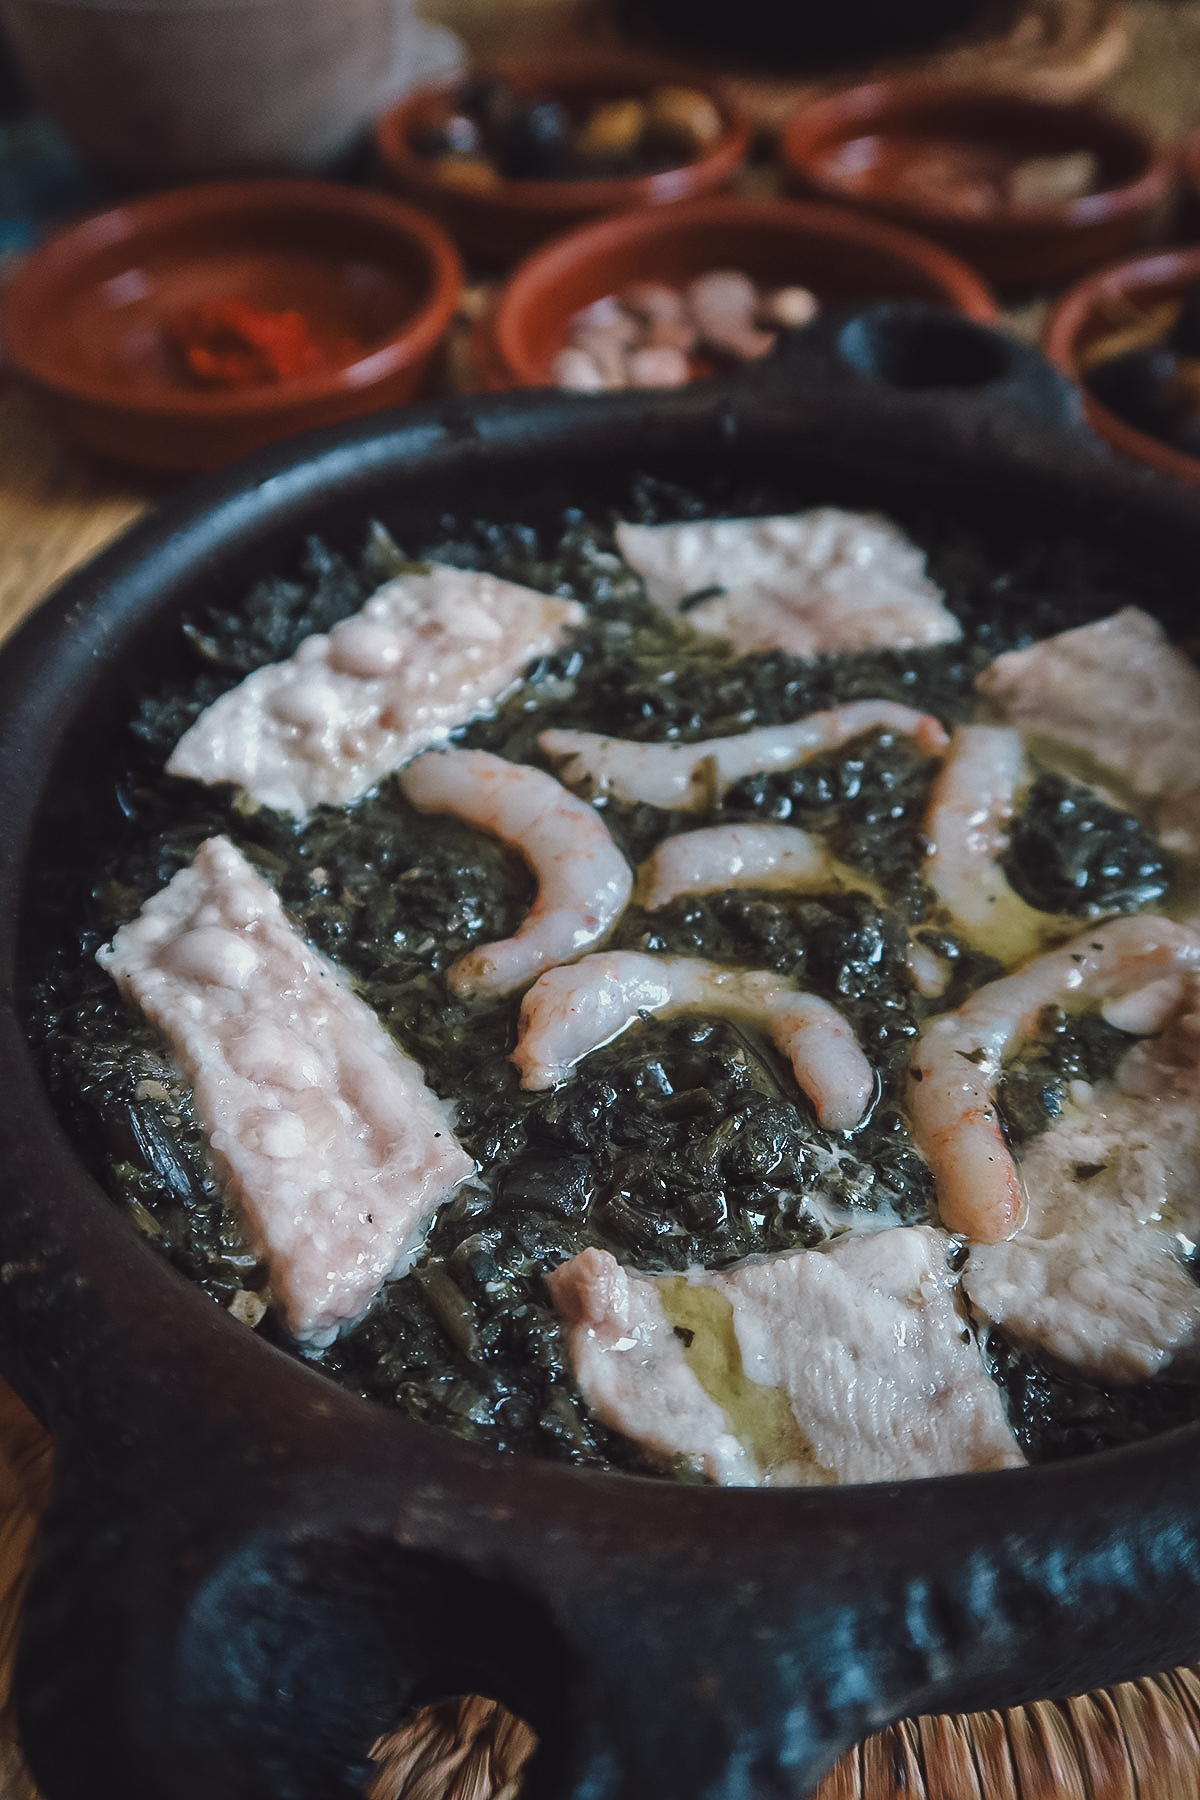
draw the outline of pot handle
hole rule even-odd
[[[868,409],[881,448],[893,455],[898,447],[921,464],[952,461],[961,480],[966,456],[984,472],[993,455],[1032,469],[1051,465],[1061,475],[1064,456],[1093,482],[1115,464],[1124,479],[1140,481],[1145,472],[1116,458],[1086,423],[1082,391],[1036,350],[1006,332],[925,302],[902,300],[828,309],[805,329],[783,333],[773,354],[733,377],[732,389],[752,394],[756,413],[767,407],[787,411],[800,438],[836,457],[841,419],[855,418],[855,460],[862,462],[861,413]]]

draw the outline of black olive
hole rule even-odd
[[[486,136],[502,129],[508,122],[521,103],[509,84],[499,77],[479,77],[465,84],[459,94],[459,108],[461,112],[475,120]]]
[[[416,124],[411,130],[408,137],[409,146],[418,155],[429,160],[433,160],[445,154],[450,147],[444,127],[434,123]]]
[[[496,159],[502,175],[516,179],[555,179],[562,173],[567,162],[572,131],[572,119],[565,106],[554,100],[544,99],[522,106],[506,123],[497,140]]]

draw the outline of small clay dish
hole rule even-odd
[[[216,466],[286,436],[412,398],[452,316],[463,281],[457,253],[436,224],[390,197],[307,180],[258,180],[194,187],[160,194],[92,216],[58,236],[34,256],[8,289],[2,327],[9,361],[38,393],[58,427],[91,450],[142,467],[188,471]],[[316,369],[236,387],[210,385],[193,373],[178,339],[181,321],[202,308],[229,302],[270,313],[297,312],[322,351]]]
[[[1180,156],[1180,168],[1183,180],[1182,212],[1182,224],[1183,234],[1190,238],[1200,237],[1200,126],[1186,138]]]
[[[824,304],[883,298],[917,299],[950,306],[985,324],[997,318],[996,300],[979,277],[947,251],[898,228],[826,205],[782,200],[754,201],[715,195],[658,214],[645,211],[615,216],[578,229],[532,255],[514,271],[474,333],[472,349],[477,376],[488,389],[549,386],[551,361],[566,342],[569,319],[585,306],[634,282],[653,281],[679,287],[707,271],[736,268],[764,287],[804,286]]]
[[[700,91],[716,108],[724,124],[723,134],[695,159],[650,174],[609,178],[556,180],[507,178],[497,174],[482,185],[463,186],[461,178],[416,147],[454,115],[463,84],[443,84],[414,92],[377,122],[375,142],[384,180],[440,221],[469,255],[493,266],[508,266],[541,242],[587,220],[612,212],[672,204],[716,192],[726,186],[746,154],[752,132],[748,121],[728,105],[715,86],[690,71],[630,57],[613,60],[503,67],[495,71],[515,92],[557,100],[578,120],[599,100],[641,98],[663,85]]]
[[[1175,156],[1132,125],[1086,104],[1058,105],[988,87],[898,78],[844,90],[806,106],[793,117],[781,136],[780,153],[787,179],[800,191],[855,205],[935,237],[1005,290],[1026,290],[1052,284],[1123,253],[1144,234],[1172,186]]]
[[[1089,385],[1105,362],[1099,359],[1107,348],[1115,355],[1150,347],[1156,337],[1169,331],[1172,306],[1190,293],[1200,291],[1200,246],[1152,253],[1114,265],[1082,279],[1063,296],[1046,319],[1041,346],[1049,358],[1083,388],[1086,417],[1093,428],[1117,448],[1159,470],[1200,485],[1200,459],[1142,429],[1101,402]]]

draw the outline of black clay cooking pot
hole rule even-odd
[[[1145,546],[1147,556],[1200,565],[1200,511],[1192,493],[1113,457],[1081,427],[1077,395],[1035,354],[954,316],[894,303],[822,320],[742,380],[599,399],[526,392],[389,414],[277,448],[189,487],[58,591],[0,657],[0,1368],[55,1434],[56,1484],[28,1602],[17,1684],[23,1740],[49,1800],[332,1800],[362,1792],[368,1745],[426,1699],[477,1691],[503,1699],[542,1735],[529,1793],[562,1800],[735,1800],[802,1795],[853,1739],[906,1713],[1004,1706],[1155,1671],[1200,1654],[1200,1425],[1101,1456],[1006,1473],[857,1488],[753,1492],[698,1489],[491,1454],[360,1401],[259,1341],[160,1261],[89,1177],[54,1116],[26,1046],[13,998],[15,973],[43,929],[41,894],[105,829],[107,760],[138,695],[177,666],[180,612],[202,601],[235,600],[261,571],[287,565],[309,530],[355,548],[372,513],[413,543],[447,511],[522,520],[623,497],[635,467],[700,485],[719,476],[814,474],[828,498],[861,505],[916,491]]]

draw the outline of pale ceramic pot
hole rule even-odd
[[[13,51],[34,94],[89,163],[119,185],[135,187],[236,175],[324,170],[351,149],[371,119],[415,82],[461,71],[462,50],[453,34],[415,19],[412,0],[0,0],[0,11]]]

